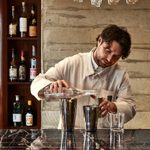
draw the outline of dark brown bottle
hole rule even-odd
[[[12,50],[12,58],[9,69],[9,80],[12,81],[16,81],[17,79],[17,67],[15,58],[14,49],[13,47]]]
[[[24,51],[22,49],[20,58],[19,71],[18,69],[19,73],[18,71],[18,77],[19,81],[26,81],[26,64],[24,55]]]
[[[10,37],[14,37],[17,36],[17,19],[15,13],[15,7],[16,6],[12,5],[11,12],[11,20],[9,24],[9,35]]]
[[[33,126],[33,116],[32,105],[32,101],[30,100],[27,101],[28,106],[27,107],[27,111],[25,116],[25,120],[26,126]]]
[[[35,9],[34,5],[32,5],[31,10],[31,14],[29,20],[29,37],[36,37],[37,35],[37,21],[35,13]]]
[[[13,103],[13,109],[12,118],[14,128],[15,127],[24,125],[23,124],[22,119],[23,113],[23,109],[22,104],[19,98],[19,95],[16,95],[15,97],[15,101]]]

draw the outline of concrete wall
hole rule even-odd
[[[128,31],[131,33],[132,41],[132,53],[126,61],[120,61],[120,64],[125,67],[128,71],[131,79],[131,83],[133,88],[133,92],[135,96],[137,105],[137,114],[135,118],[126,125],[127,128],[150,128],[150,121],[148,122],[150,115],[150,79],[150,36],[150,0],[139,0],[138,4],[132,5],[126,5],[125,0],[121,0],[118,5],[108,5],[107,1],[103,0],[103,2],[100,8],[96,8],[90,4],[90,0],[86,0],[82,3],[75,2],[72,0],[42,0],[42,61],[43,67],[42,71],[45,72],[48,68],[52,66],[59,61],[68,56],[73,55],[79,52],[83,52],[88,51],[95,45],[95,39],[97,35],[106,25],[111,24],[115,24],[127,27]],[[50,103],[43,106],[42,119],[43,117],[42,123],[43,127],[52,127],[56,125],[58,120],[58,103]],[[54,115],[51,114],[53,111]]]

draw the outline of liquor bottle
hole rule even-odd
[[[34,5],[32,5],[31,10],[31,15],[29,19],[29,37],[36,37],[37,35],[37,21],[35,13],[35,9]]]
[[[26,79],[26,66],[24,54],[24,53],[23,49],[21,52],[21,56],[20,60],[19,69],[18,77],[19,81],[25,81]]]
[[[27,102],[28,105],[27,110],[25,117],[26,126],[33,126],[33,115],[32,106],[32,102],[33,101],[29,100]]]
[[[19,26],[20,36],[22,37],[26,37],[27,35],[27,14],[26,9],[25,2],[22,2],[22,13],[20,17],[19,18]]]
[[[37,67],[36,54],[36,50],[35,45],[32,45],[32,54],[31,61],[30,74],[30,81],[34,80],[37,74]]]
[[[9,69],[9,80],[12,81],[16,81],[17,79],[17,68],[15,59],[14,48],[12,48],[12,58]]]
[[[15,7],[16,6],[12,5],[11,12],[11,21],[9,25],[9,35],[10,37],[14,37],[17,36],[17,20],[15,14]]]
[[[23,111],[22,105],[19,99],[19,95],[16,95],[15,97],[15,101],[13,103],[13,114],[12,115],[13,119],[13,123],[14,127],[21,126],[23,125],[22,121],[22,117]]]

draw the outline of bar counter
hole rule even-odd
[[[21,150],[58,150],[56,149],[62,150],[66,150],[70,149],[75,150],[125,150],[149,150],[150,148],[150,130],[146,129],[126,129],[125,128],[124,133],[115,133],[111,132],[107,129],[99,129],[95,132],[86,132],[83,130],[74,130],[74,132],[64,132],[60,130],[54,129],[42,129],[40,130],[36,129],[32,129],[28,130],[22,129],[17,130],[15,129],[6,129],[4,130],[0,130],[0,137],[1,141],[0,146],[0,150],[5,149],[16,150],[20,149]]]

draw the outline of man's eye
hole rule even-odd
[[[111,50],[107,48],[106,49],[105,48],[106,52],[111,53]]]

